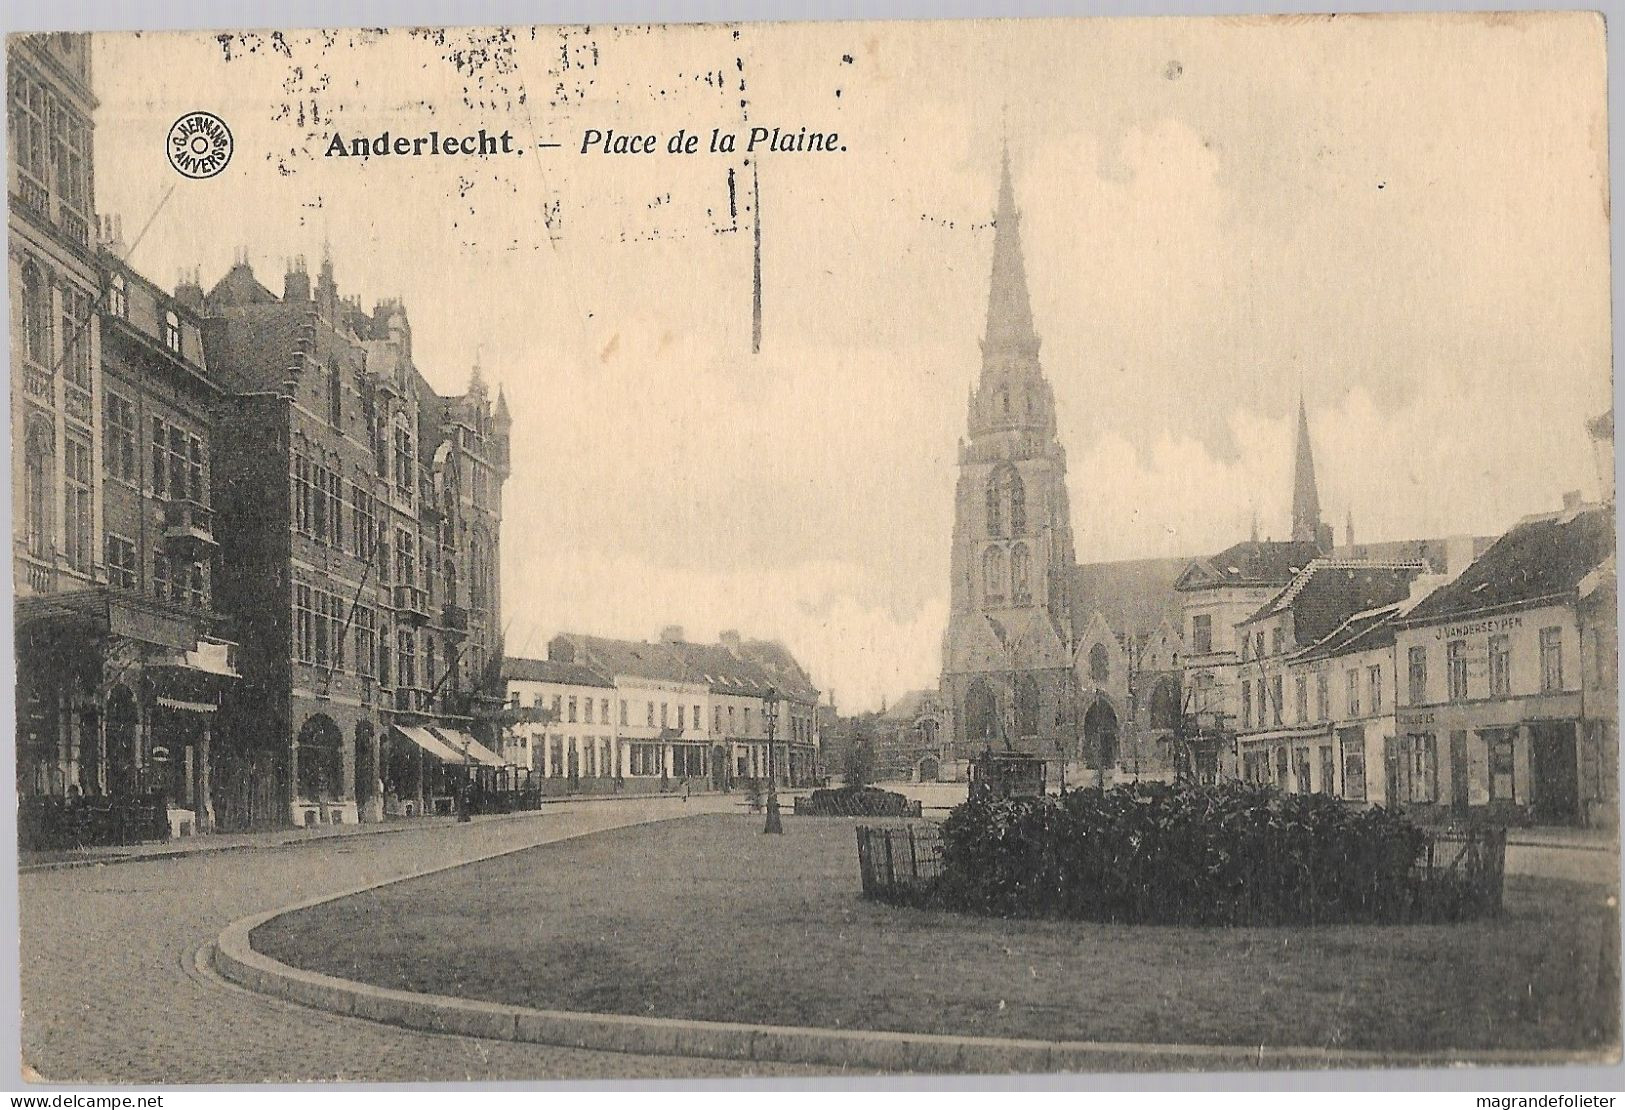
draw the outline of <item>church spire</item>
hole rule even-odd
[[[1321,513],[1304,398],[1300,390],[1293,491],[1292,537],[1295,542],[1322,542]]]
[[[1016,207],[1010,168],[1009,150],[1007,145],[1003,154],[997,212],[995,216],[995,235],[985,339],[983,345],[985,367],[1010,358],[1036,358],[1039,342],[1034,326],[1019,231],[1019,214]]]

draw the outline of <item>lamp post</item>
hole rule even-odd
[[[782,834],[782,824],[776,785],[774,762],[774,739],[779,703],[779,698],[775,689],[770,686],[763,696],[763,710],[767,731],[767,765],[768,787],[766,823],[763,834]]]

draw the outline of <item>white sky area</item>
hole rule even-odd
[[[1291,433],[1299,388],[1307,398],[1323,506],[1340,539],[1351,511],[1359,540],[1498,531],[1597,483],[1582,422],[1611,405],[1602,22],[1579,13],[1558,16],[1097,20],[1046,22],[292,34],[217,42],[212,35],[97,36],[96,191],[101,212],[121,214],[127,242],[175,185],[131,261],[164,286],[195,266],[209,288],[244,246],[262,282],[279,292],[286,258],[303,253],[313,272],[328,241],[342,294],[405,299],[419,367],[441,391],[461,391],[476,358],[511,403],[516,444],[502,540],[508,652],[539,655],[558,630],[652,639],[669,622],[704,640],[727,628],[785,641],[848,712],[935,683],[946,610],[955,462],[984,319],[1001,135],[1008,135],[1042,359],[1057,394],[1079,560],[1203,554],[1245,537],[1255,510],[1265,536],[1289,530]],[[613,156],[578,153],[584,127],[659,135],[752,125],[839,132],[846,153],[761,155]],[[505,158],[323,158],[329,137],[460,133],[509,129],[526,153]],[[181,182],[162,159],[168,125],[190,109],[216,111],[235,132],[235,158],[217,179]],[[751,353],[751,169],[762,192],[763,344]],[[728,169],[738,181],[738,224],[728,212]]]

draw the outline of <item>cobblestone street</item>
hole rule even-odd
[[[318,1081],[430,1081],[690,1077],[760,1074],[817,1074],[814,1069],[637,1056],[418,1033],[313,1011],[240,990],[199,969],[198,953],[227,923],[243,915],[426,868],[645,820],[730,808],[731,799],[695,798],[687,803],[674,799],[556,805],[530,815],[372,836],[351,836],[306,844],[20,875],[22,1044],[25,1076],[56,1082],[199,1083]]]

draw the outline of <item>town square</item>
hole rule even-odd
[[[8,41],[14,612],[23,1079],[39,1083],[452,1082],[1359,1070],[1617,1064],[1620,1051],[1618,632],[1611,352],[1599,22],[1561,13],[1526,17],[1519,42],[1470,21],[959,24],[12,36]],[[1087,61],[1097,107],[1048,79],[1020,89],[1010,75]],[[1355,98],[1311,75],[1364,73],[1373,56],[1394,61]],[[424,82],[403,108],[392,74]]]

